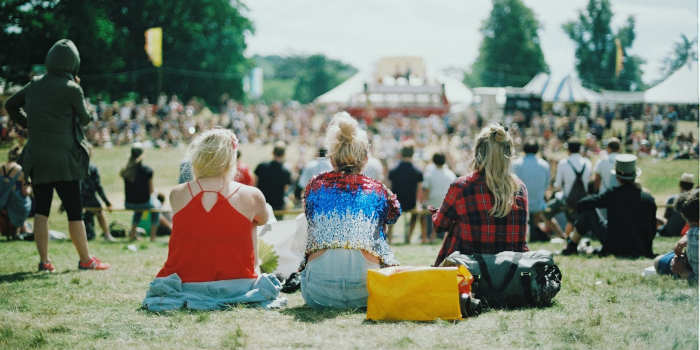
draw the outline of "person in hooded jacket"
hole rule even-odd
[[[85,104],[83,91],[79,84],[80,80],[77,75],[80,63],[79,52],[74,43],[67,39],[61,39],[54,44],[47,54],[45,63],[48,73],[32,81],[7,100],[5,107],[12,121],[24,128],[28,128],[28,139],[21,156],[21,163],[25,172],[31,180],[36,202],[36,213],[34,221],[34,229],[35,239],[40,257],[39,270],[53,272],[55,268],[48,257],[48,220],[54,189],[58,194],[68,215],[70,237],[80,257],[78,269],[106,270],[111,266],[89,255],[85,228],[82,218],[79,181],[87,176],[89,160],[86,141],[82,130],[92,119]]]

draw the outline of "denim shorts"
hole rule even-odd
[[[659,259],[657,269],[657,273],[661,275],[672,275],[671,264],[672,259],[676,256],[674,252],[670,252],[664,255],[663,255],[661,259]]]
[[[355,308],[366,307],[368,293],[366,284],[367,270],[379,268],[378,264],[370,262],[366,259],[360,250],[340,249],[330,249],[307,264],[301,275],[301,284],[302,296],[308,306],[316,308],[328,307],[333,308]]]
[[[134,210],[132,217],[132,225],[137,226],[141,220],[143,212],[152,209],[156,209],[160,207],[157,203],[160,203],[153,197],[151,197],[148,202],[142,203],[133,203],[125,202],[125,208],[128,209]],[[151,212],[150,219],[152,226],[157,225],[159,221],[159,212]]]

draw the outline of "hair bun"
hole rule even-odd
[[[356,125],[350,121],[346,120],[340,120],[338,123],[339,131],[337,137],[338,141],[343,142],[348,142],[348,143],[353,141],[356,129]]]
[[[507,140],[507,136],[506,132],[504,128],[499,126],[497,126],[492,129],[491,136],[497,142],[501,143],[506,141]]]

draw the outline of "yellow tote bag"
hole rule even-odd
[[[437,319],[452,320],[462,319],[459,302],[458,271],[457,267],[413,267],[401,266],[368,270],[367,281],[368,294],[367,309],[367,319],[374,320],[404,320],[429,321]]]

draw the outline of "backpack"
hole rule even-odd
[[[558,266],[554,263],[552,253],[545,250],[522,252],[505,251],[497,254],[481,254],[463,255],[458,250],[449,255],[441,265],[448,266],[465,265],[474,277],[472,285],[472,292],[475,298],[481,299],[486,306],[495,307],[548,306],[559,291],[561,287],[562,274]]]
[[[582,198],[586,196],[587,194],[582,177],[586,167],[585,163],[582,168],[578,173],[572,163],[568,159],[567,162],[568,163],[575,174],[575,179],[572,187],[570,191],[567,196],[566,201],[567,207],[571,210],[575,210],[577,202]]]

